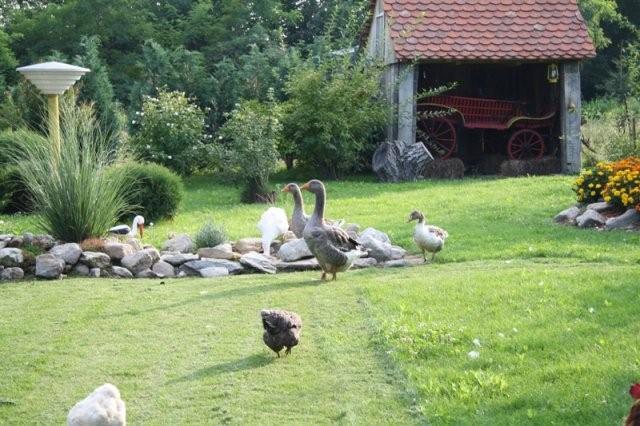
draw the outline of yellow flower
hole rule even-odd
[[[595,191],[591,191],[590,195],[593,196],[597,195],[596,194],[596,192]]]
[[[611,200],[611,196],[605,196],[604,199],[605,202],[610,202]]]
[[[597,188],[601,188],[601,184],[598,183],[598,185],[597,183],[595,187]]]
[[[592,184],[591,182],[588,186],[589,188],[593,188],[594,186],[593,182]]]

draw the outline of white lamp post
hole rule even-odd
[[[59,105],[58,96],[61,95],[85,74],[91,71],[89,69],[58,62],[47,62],[18,68],[16,70],[22,74],[44,94],[47,95],[48,103],[49,131],[54,143],[56,153],[59,157],[60,151],[60,138]]]

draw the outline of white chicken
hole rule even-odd
[[[261,233],[263,252],[266,255],[270,255],[270,248],[272,241],[283,235],[289,229],[289,225],[286,213],[282,208],[271,207],[263,213],[257,226]]]

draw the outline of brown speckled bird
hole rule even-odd
[[[263,309],[261,313],[262,322],[264,330],[263,339],[265,344],[271,349],[280,357],[280,351],[284,348],[286,348],[285,354],[289,355],[292,347],[296,346],[299,342],[302,323],[300,316],[295,313],[282,310],[269,310]]]

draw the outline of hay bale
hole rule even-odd
[[[452,158],[444,160],[435,160],[427,164],[423,173],[425,178],[444,179],[460,179],[464,177],[464,173],[465,167],[463,162],[458,158]]]
[[[509,158],[503,154],[487,154],[483,155],[478,165],[478,173],[485,175],[496,175],[501,173],[501,164]]]
[[[560,173],[561,167],[559,159],[552,156],[549,156],[538,159],[516,160],[511,160],[505,161],[501,164],[500,169],[502,175],[510,177],[532,175],[547,175]]]

